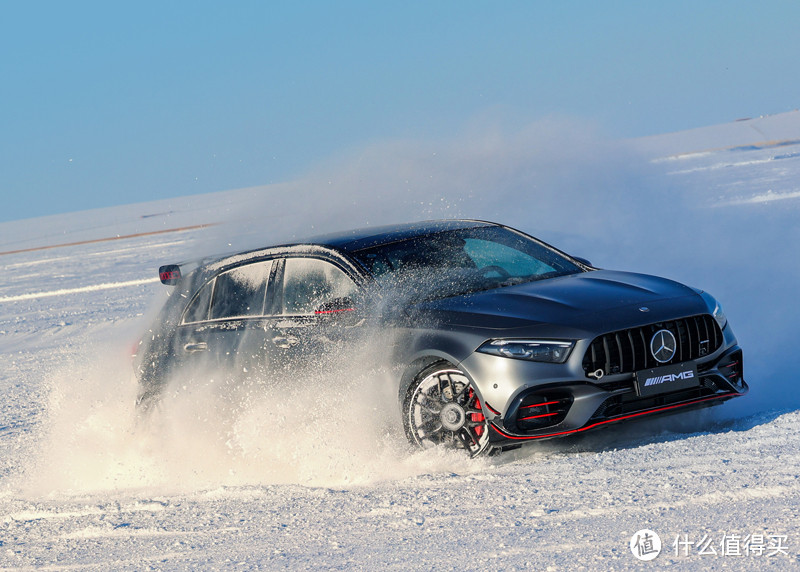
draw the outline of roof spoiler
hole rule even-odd
[[[176,264],[171,264],[167,265],[159,266],[159,277],[162,284],[172,286],[176,285],[180,280],[182,276],[180,266]]]

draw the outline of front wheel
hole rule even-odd
[[[488,451],[489,445],[487,422],[483,412],[482,405],[474,388],[464,373],[448,364],[439,363],[432,366],[420,373],[409,388],[403,407],[404,423],[407,436],[412,443],[424,448],[440,445],[450,448],[465,450],[472,458]]]

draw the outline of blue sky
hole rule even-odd
[[[508,129],[551,116],[565,116],[597,126],[609,137],[635,137],[722,123],[744,117],[779,113],[799,108],[800,3],[794,1],[546,2],[542,1],[314,2],[32,2],[4,2],[0,7],[0,186],[3,199],[0,221],[292,180],[331,156],[386,140],[433,140],[450,138],[479,116],[501,117]]]

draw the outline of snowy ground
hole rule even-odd
[[[545,122],[513,133],[483,132],[439,143],[401,142],[372,147],[294,183],[0,224],[0,513],[0,567],[15,569],[308,569],[312,568],[469,569],[623,569],[667,566],[697,569],[800,569],[800,398],[793,358],[799,331],[796,288],[800,281],[800,116],[797,112],[711,128],[624,142],[609,142],[571,123]],[[166,295],[154,276],[159,263],[334,229],[441,216],[479,217],[511,223],[605,267],[637,270],[669,276],[709,290],[721,300],[744,349],[751,395],[712,410],[626,425],[473,462],[442,451],[413,452],[406,446],[384,391],[359,375],[361,363],[326,380],[307,380],[290,393],[257,395],[244,406],[232,407],[215,391],[191,388],[148,427],[135,423],[129,349]],[[643,528],[659,533],[664,548],[653,562],[638,562],[628,548],[632,535]],[[307,412],[323,405],[328,413],[309,422]]]

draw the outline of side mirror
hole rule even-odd
[[[581,257],[573,256],[573,258],[582,264],[586,266],[594,268],[593,264],[588,260],[586,259]]]

